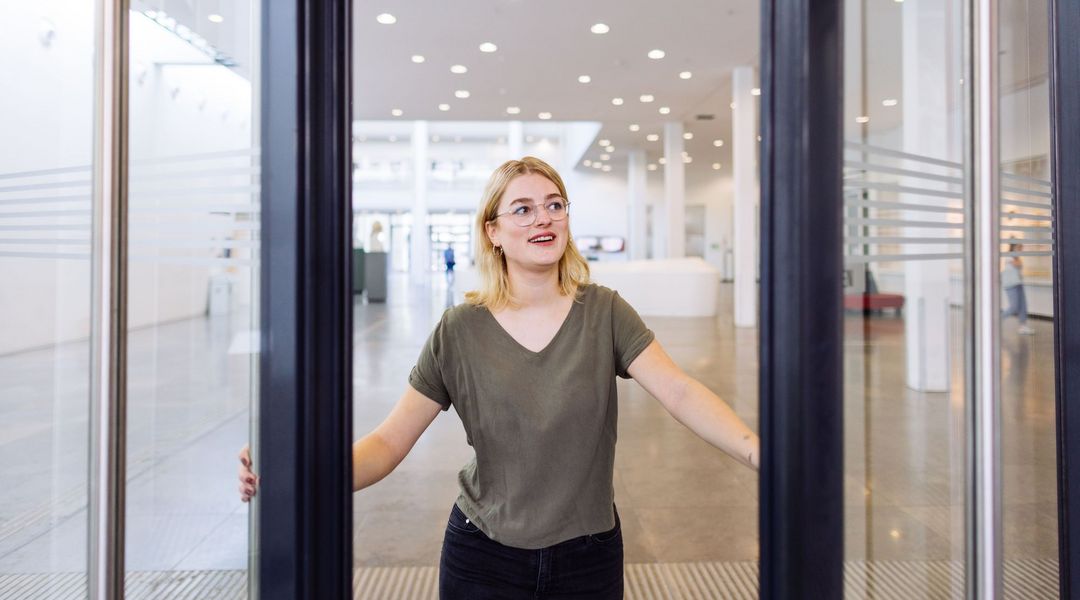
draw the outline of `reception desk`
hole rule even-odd
[[[617,262],[598,262],[590,263],[593,281],[615,290],[642,315],[684,317],[711,317],[717,314],[720,277],[720,271],[699,258],[684,258]]]

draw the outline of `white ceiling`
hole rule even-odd
[[[651,161],[659,156],[662,142],[646,142],[647,133],[661,133],[663,121],[681,120],[695,136],[685,147],[699,165],[725,160],[730,144],[715,149],[712,139],[727,139],[730,129],[730,78],[733,67],[757,63],[759,4],[742,0],[683,0],[676,2],[636,0],[551,0],[543,2],[516,0],[475,0],[468,2],[378,0],[354,3],[354,114],[358,120],[393,120],[392,109],[403,110],[400,120],[537,120],[539,112],[551,112],[553,121],[590,120],[604,123],[599,137],[612,140],[619,158],[632,146],[649,148]],[[394,25],[379,24],[375,16],[385,12],[397,17]],[[593,23],[606,23],[611,31],[600,36],[589,31]],[[480,52],[479,44],[492,41],[499,49],[493,53]],[[651,49],[662,49],[667,55],[658,61],[647,57]],[[451,74],[451,65],[466,65],[467,74]],[[655,101],[644,104],[638,99],[643,94],[653,94]],[[507,115],[507,106],[520,106],[520,115]],[[713,121],[696,121],[698,114],[716,115]],[[468,90],[469,99],[455,98],[455,90]],[[411,62],[414,53],[426,57],[422,65]],[[692,79],[679,79],[680,71],[692,71]],[[579,84],[579,75],[590,75],[591,83]],[[666,117],[657,111],[662,105],[672,109]],[[640,124],[640,132],[629,132],[630,123]],[[622,107],[611,104],[614,97],[624,98]],[[438,110],[440,102],[451,105],[448,112]],[[583,158],[598,158],[599,147]]]

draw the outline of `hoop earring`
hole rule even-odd
[[[498,257],[501,257],[503,253],[502,247],[498,245],[494,245],[496,246],[493,246],[493,250],[494,254]]]

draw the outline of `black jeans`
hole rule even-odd
[[[439,585],[441,600],[566,599],[614,600],[623,598],[623,541],[617,510],[615,527],[607,532],[574,538],[546,548],[530,550],[506,546],[490,539],[471,523],[455,504],[451,512],[445,534],[440,564]]]

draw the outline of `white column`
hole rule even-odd
[[[628,153],[628,210],[629,238],[628,243],[629,257],[633,260],[644,260],[647,255],[645,244],[646,234],[646,198],[647,180],[646,157],[645,151],[641,149],[634,149]]]
[[[523,156],[523,125],[522,121],[510,121],[508,125],[508,131],[507,136],[509,152],[508,160],[520,160]]]
[[[428,162],[428,122],[415,120],[412,137],[412,146],[414,161],[414,193],[412,209],[412,225],[410,237],[410,279],[415,284],[427,284],[430,279],[429,265],[430,261],[430,237],[428,229],[427,183],[430,166]]]
[[[752,66],[742,66],[733,71],[732,152],[734,194],[733,213],[734,311],[734,324],[738,327],[755,327],[757,323],[757,248],[758,244],[756,227],[759,196],[756,161],[758,150],[755,101],[752,92],[754,85],[754,74]]]
[[[908,0],[902,7],[903,54],[902,63],[903,94],[900,107],[903,112],[903,151],[913,154],[960,161],[959,157],[949,155],[949,148],[956,148],[955,139],[950,144],[949,91],[956,78],[950,78],[947,58],[952,51],[947,42],[950,38],[947,22],[947,7],[936,0]],[[905,300],[906,380],[909,387],[919,391],[944,392],[950,388],[950,350],[949,261],[905,261]],[[904,250],[909,253],[944,253],[955,251],[957,246],[906,245]],[[943,229],[906,227],[903,235],[911,237],[938,237],[946,234]],[[904,219],[922,221],[946,221],[942,213],[905,211]],[[947,189],[947,185],[913,177],[906,185],[927,189]],[[905,167],[911,170],[937,172],[926,163],[911,161]],[[926,203],[926,198],[901,195],[901,202]]]
[[[664,150],[666,161],[664,172],[665,204],[666,258],[681,258],[685,256],[685,164],[683,158],[684,141],[683,136],[684,129],[681,122],[669,122],[664,124]]]

